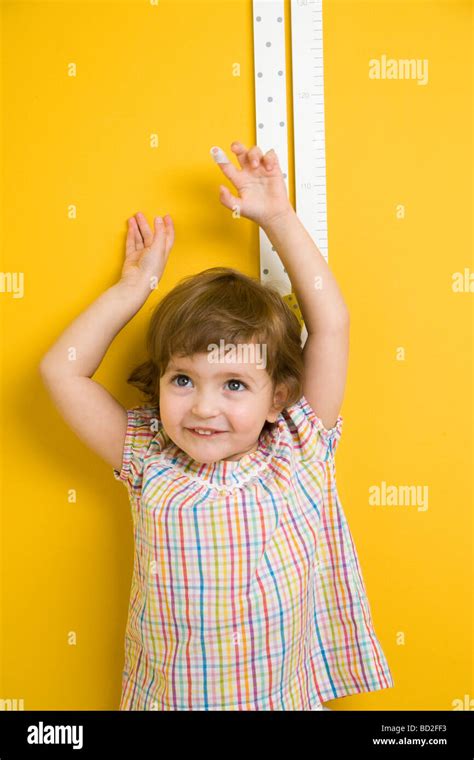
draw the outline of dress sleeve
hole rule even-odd
[[[160,443],[158,433],[162,427],[157,406],[141,405],[126,410],[128,419],[123,451],[122,464],[120,471],[114,468],[113,472],[115,479],[123,481],[131,490],[140,490],[142,482],[144,459],[154,442],[158,451],[160,450]]]
[[[323,423],[304,396],[302,396],[299,401],[284,411],[296,445],[301,453],[301,458],[305,460],[314,458],[322,460],[333,459],[342,433],[343,421],[343,416],[339,415],[334,426],[329,430],[325,428]]]

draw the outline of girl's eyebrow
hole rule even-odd
[[[243,378],[253,382],[254,378],[250,375],[246,373],[238,372],[232,372],[231,370],[227,370],[217,374],[216,377],[222,377]],[[183,368],[173,366],[175,365],[170,365],[167,372],[179,372],[188,375],[192,373],[199,377],[199,374],[193,370],[193,371]]]

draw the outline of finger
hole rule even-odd
[[[149,226],[146,218],[143,213],[139,212],[136,215],[136,220],[137,220],[141,235],[143,239],[145,247],[149,247],[153,241],[153,235]]]
[[[245,145],[240,142],[236,141],[231,144],[231,149],[236,155],[239,162],[241,168],[245,168],[249,165],[247,156],[248,150]]]
[[[143,247],[143,240],[141,234],[139,230],[135,216],[132,216],[129,221],[133,231],[134,242],[135,250],[141,250]]]
[[[137,224],[136,218],[131,216],[130,222],[133,232],[135,251],[143,249],[143,240]]]
[[[270,172],[274,167],[279,165],[277,154],[275,153],[274,149],[270,149],[263,157],[263,161],[265,168]]]
[[[233,211],[237,206],[240,214],[242,206],[242,200],[239,198],[233,195],[227,187],[223,185],[220,185],[220,200],[223,205],[227,208]]]
[[[155,244],[160,248],[164,246],[167,254],[172,249],[174,242],[174,228],[173,221],[168,213],[163,218],[163,225],[158,221],[160,217],[155,217],[155,236],[153,239],[153,247]]]
[[[166,215],[165,217],[155,217],[154,224],[154,235],[153,242],[151,247],[160,250],[166,250],[168,253],[174,243],[174,238],[175,236],[173,223],[170,216]]]
[[[239,170],[231,163],[223,150],[217,146],[213,146],[210,151],[211,154],[214,160],[219,166],[227,178],[236,185],[238,181]]]
[[[166,240],[166,230],[164,222],[162,217],[155,217],[154,222],[154,231],[153,242],[151,247],[159,250],[164,249],[165,244]]]
[[[166,245],[167,251],[171,249],[174,244],[175,236],[174,224],[170,215],[165,215],[164,219],[166,230],[167,238]]]
[[[258,168],[263,157],[263,151],[257,146],[253,146],[248,152],[248,160],[250,164],[251,168]]]
[[[128,219],[128,225],[126,241],[125,247],[126,255],[130,255],[130,254],[135,252],[135,231],[133,221],[134,223],[134,217]]]

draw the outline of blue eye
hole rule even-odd
[[[242,381],[236,379],[232,379],[226,382],[229,384],[232,383],[236,383],[242,386],[243,386],[244,389],[248,389],[248,386]],[[187,375],[181,374],[177,374],[172,377],[170,381],[172,383],[179,378],[185,378],[186,380],[190,380],[190,379]],[[177,387],[184,388],[188,386],[184,384],[178,384]]]
[[[232,379],[227,382],[229,383],[236,383],[243,386],[246,390],[248,387],[246,384],[239,380],[235,379]]]
[[[172,383],[178,378],[184,378],[189,380],[188,376],[182,374],[178,374],[173,377],[170,382],[172,382]],[[178,385],[178,387],[187,387],[184,385]]]

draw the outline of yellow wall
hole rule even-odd
[[[246,219],[236,222],[218,200],[219,184],[225,180],[208,153],[214,143],[228,150],[233,139],[255,144],[251,1],[160,0],[157,7],[144,2],[15,2],[2,3],[3,39],[3,247],[2,272],[24,272],[24,297],[2,292],[2,347],[2,668],[1,699],[23,699],[24,709],[118,709],[133,551],[132,525],[125,488],[113,478],[111,468],[78,441],[55,410],[36,371],[40,357],[73,318],[120,276],[127,217],[139,210],[148,216],[171,213],[177,238],[160,291],[168,291],[183,275],[216,265],[235,266],[258,277],[258,228]],[[337,457],[339,493],[357,546],[376,629],[395,679],[395,688],[329,702],[334,709],[468,709],[472,697],[472,293],[453,291],[453,273],[472,270],[472,5],[467,2],[332,2],[323,3],[324,31],[329,259],[351,312],[351,355],[343,414],[346,424]],[[143,400],[125,381],[127,373],[141,358],[147,318],[159,297],[157,292],[114,342],[95,377],[128,407]],[[369,79],[369,60],[383,56],[429,60],[429,82]],[[386,485],[428,487],[428,507],[369,504],[370,488]],[[77,206],[77,219],[68,218],[69,205]],[[68,76],[68,64],[76,63],[77,77]],[[150,135],[158,133],[159,147],[150,146]],[[241,64],[241,77],[232,76],[235,62]]]

